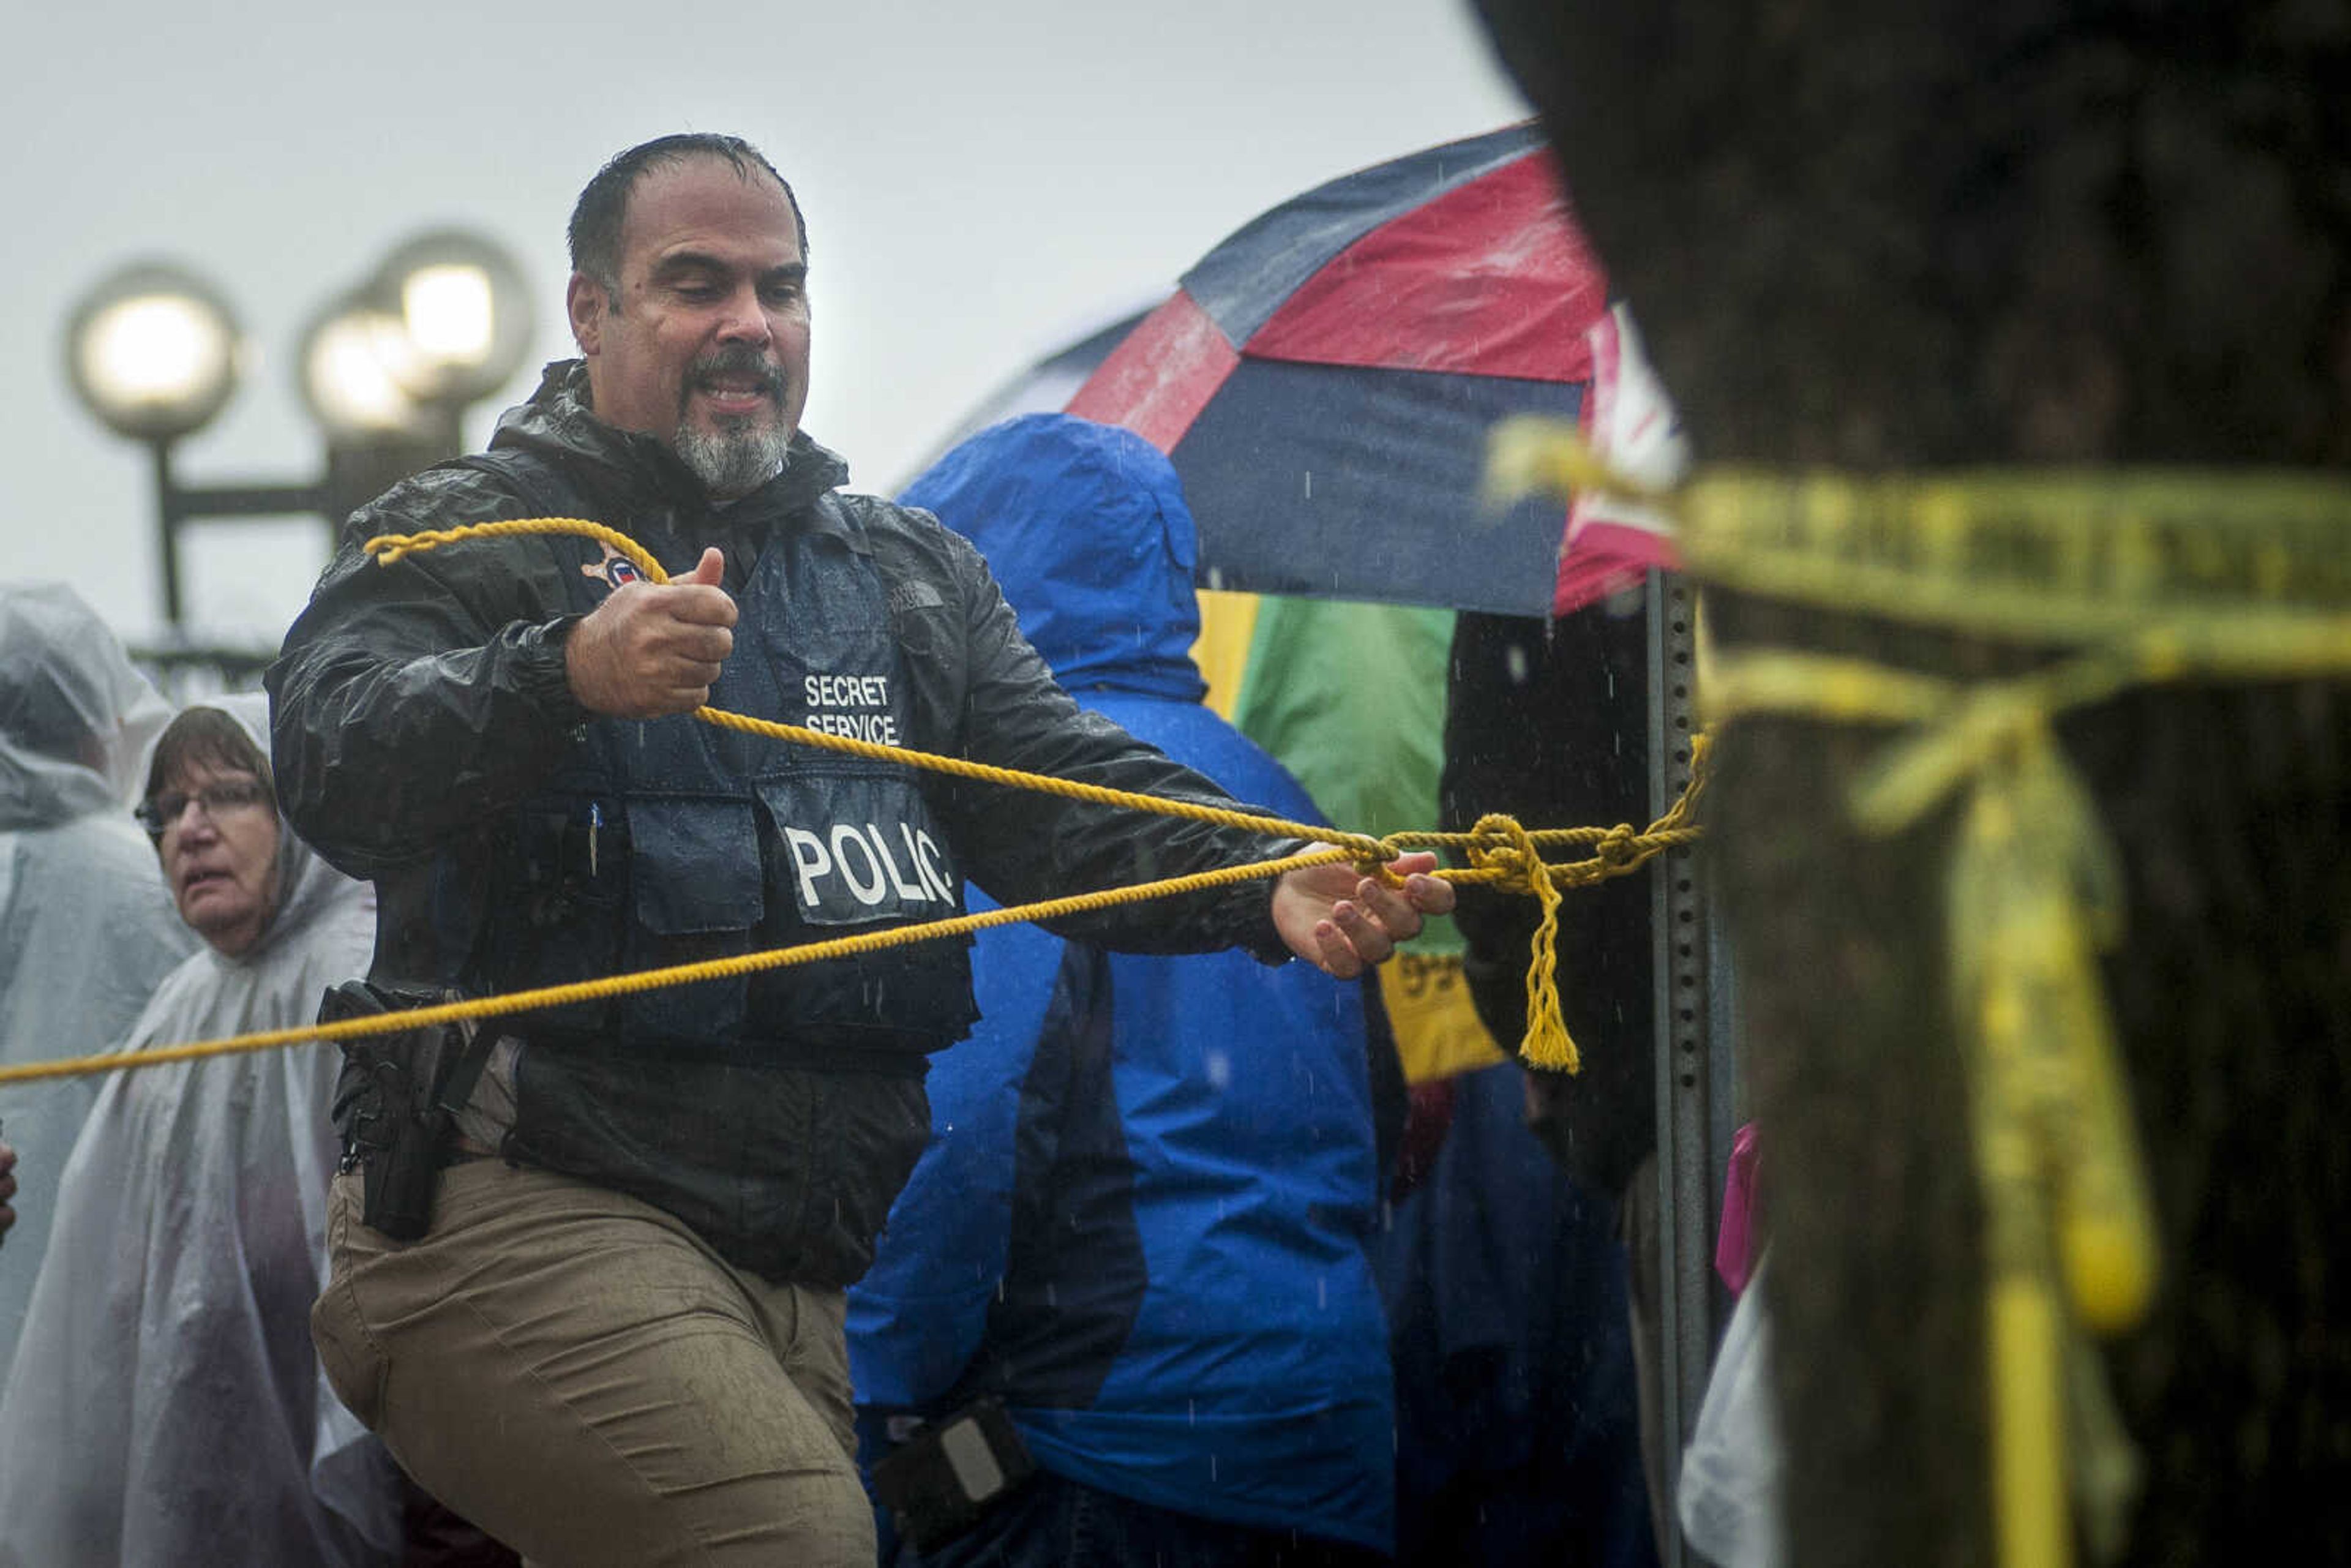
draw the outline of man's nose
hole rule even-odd
[[[764,345],[771,336],[767,315],[755,287],[745,287],[729,296],[717,333],[718,341],[730,343],[738,342]]]

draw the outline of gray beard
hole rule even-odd
[[[715,497],[732,499],[749,494],[782,471],[790,437],[778,424],[712,433],[689,425],[680,427],[674,446],[680,457]]]

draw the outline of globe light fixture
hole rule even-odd
[[[533,335],[529,294],[518,267],[504,250],[475,235],[444,228],[420,235],[402,244],[386,258],[370,292],[379,308],[398,319],[401,329],[397,349],[387,343],[387,364],[408,394],[423,402],[461,404],[476,401],[503,386],[519,367]]]
[[[398,317],[386,313],[366,296],[350,296],[334,302],[316,317],[303,335],[296,366],[298,391],[307,408],[333,444],[421,434],[430,422],[427,411],[396,374],[396,366],[415,353]]]
[[[203,427],[219,413],[235,390],[245,359],[241,333],[225,299],[204,281],[174,265],[142,263],[120,269],[101,281],[71,313],[66,336],[68,378],[81,402],[102,423],[121,435],[147,441],[172,441]]]

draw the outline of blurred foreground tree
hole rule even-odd
[[[1538,107],[1618,292],[1633,300],[1703,460],[1889,470],[1990,463],[2351,466],[2351,6],[2336,0],[2064,5],[2053,0],[1476,1],[1501,55]],[[2351,706],[2344,685],[2205,683],[2137,692],[2065,716],[2058,732],[2126,861],[2127,930],[2105,971],[2155,1186],[2166,1274],[2151,1321],[2106,1348],[2107,1366],[2146,1471],[2125,1560],[2146,1563],[2351,1561]],[[1810,1567],[1989,1563],[1980,1236],[1959,1058],[1947,1003],[1941,876],[1949,811],[1890,840],[1860,838],[1835,806],[1886,732],[1774,717],[1741,722],[1723,744],[1711,846],[1735,930],[1767,1158],[1792,1562]],[[1952,678],[1992,677],[2046,663],[2058,650],[1717,593],[1719,640],[1850,654]]]

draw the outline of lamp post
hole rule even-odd
[[[214,418],[235,392],[246,358],[244,340],[225,300],[203,279],[170,265],[145,263],[125,267],[102,281],[75,310],[67,330],[69,379],[86,408],[115,433],[150,444],[157,486],[159,541],[167,618],[176,625],[182,618],[176,545],[176,530],[186,515],[186,494],[174,478],[172,455],[176,442]]]
[[[302,401],[326,439],[324,468],[309,480],[192,486],[180,483],[173,462],[177,444],[214,420],[234,395],[248,356],[244,337],[225,298],[206,282],[175,265],[149,262],[128,267],[103,279],[71,313],[66,344],[68,376],[82,404],[110,430],[147,444],[152,456],[163,611],[175,629],[184,619],[178,545],[184,527],[200,518],[314,512],[325,517],[331,533],[348,513],[408,473],[461,450],[464,409],[500,388],[519,366],[532,337],[528,289],[515,263],[489,241],[445,228],[417,235],[393,250],[372,277],[316,313],[303,337],[295,369]]]

